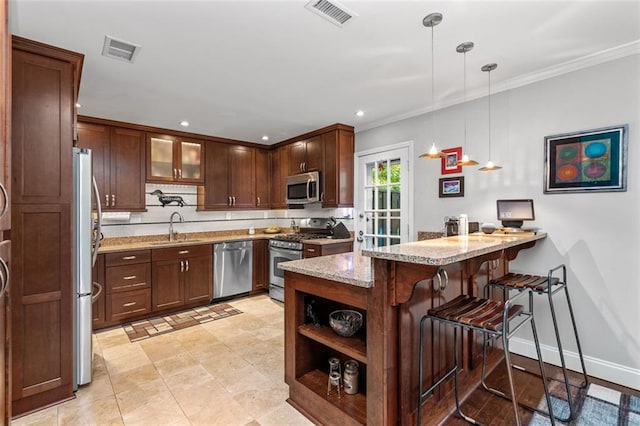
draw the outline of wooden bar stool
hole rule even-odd
[[[427,311],[420,322],[419,357],[419,383],[417,421],[417,425],[421,426],[423,401],[441,384],[452,375],[454,376],[454,390],[457,413],[466,421],[475,424],[480,424],[474,419],[466,415],[461,411],[459,398],[458,383],[458,372],[459,368],[457,328],[464,328],[481,332],[485,336],[482,355],[486,357],[487,337],[502,338],[511,398],[517,426],[521,425],[515,391],[509,348],[509,339],[521,328],[527,323],[531,324],[535,344],[541,371],[542,380],[551,423],[555,424],[550,397],[547,386],[547,381],[541,358],[541,353],[533,316],[533,292],[529,289],[524,289],[523,292],[505,302],[478,298],[467,295],[462,295],[445,304]],[[433,322],[437,321],[452,325],[454,329],[454,366],[436,381],[433,385],[423,392],[424,352],[424,328],[427,320]],[[515,304],[516,299],[529,294],[529,308],[527,312],[522,305]]]
[[[565,419],[557,419],[564,422],[571,420],[574,416],[574,402],[569,388],[570,384],[568,377],[563,349],[559,331],[558,323],[553,301],[553,295],[563,290],[565,295],[574,333],[582,369],[583,381],[578,388],[586,388],[588,385],[588,377],[586,371],[583,354],[579,338],[575,319],[568,291],[566,275],[566,266],[563,264],[549,270],[547,276],[543,276],[513,273],[509,273],[499,278],[490,281],[485,288],[485,294],[491,288],[500,288],[507,291],[514,290],[522,291],[529,290],[541,295],[546,294],[548,299],[555,334],[560,358],[564,382],[566,390],[569,407],[569,417]],[[482,376],[482,383],[486,390],[495,391],[488,387],[485,383],[484,373]],[[554,276],[557,271],[561,271],[561,278]]]

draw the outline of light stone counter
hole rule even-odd
[[[467,236],[455,236],[408,243],[371,249],[363,249],[362,254],[369,257],[411,263],[431,265],[446,265],[527,243],[546,238],[547,234],[540,232],[535,233],[529,232],[497,234],[474,233]]]
[[[351,252],[292,261],[284,262],[279,263],[279,267],[285,270],[319,278],[340,282],[360,287],[369,288],[373,286],[373,281],[371,263],[371,258],[362,256],[359,252]]]

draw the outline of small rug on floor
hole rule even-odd
[[[640,397],[622,393],[618,391],[595,384],[590,384],[587,390],[579,390],[574,403],[576,410],[575,418],[568,423],[557,422],[555,424],[577,426],[640,426]],[[566,399],[554,396],[552,391],[552,401],[554,416],[567,419],[569,412],[569,407]],[[544,426],[552,424],[548,417],[535,413],[528,426]],[[539,407],[546,410],[546,402],[543,397]]]
[[[135,342],[174,331],[190,327],[196,325],[217,320],[242,313],[241,311],[225,303],[219,303],[217,304],[190,309],[184,311],[125,324],[122,326],[128,337],[131,342]]]

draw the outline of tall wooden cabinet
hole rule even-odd
[[[78,146],[91,149],[93,156],[93,172],[101,198],[102,209],[108,211],[142,211],[146,209],[145,202],[145,144],[144,133],[141,131],[98,124],[78,122]]]
[[[12,58],[12,222],[15,226],[12,233],[12,383],[13,415],[19,415],[73,396],[73,303],[72,280],[72,152],[75,118],[75,104],[83,55],[14,36]]]
[[[7,23],[8,8],[6,0],[0,2],[0,190],[2,199],[0,201],[0,340],[2,344],[0,351],[0,423],[9,425],[11,417],[11,388],[10,384],[11,364],[11,330],[10,307],[11,283],[9,279],[9,274],[11,250],[10,232],[11,226],[10,200],[8,195],[11,191],[10,186],[10,166],[11,162],[10,139],[11,87],[10,88],[11,44],[8,32]]]

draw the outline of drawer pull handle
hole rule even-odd
[[[126,256],[121,259],[125,260],[132,260],[136,259],[136,256]]]
[[[183,250],[179,251],[179,254],[187,254],[190,252],[187,250]]]
[[[137,278],[137,276],[135,275],[131,276],[128,276],[122,278],[125,280],[131,280]]]
[[[189,261],[187,260],[185,260],[185,271],[188,272],[189,270]]]
[[[180,260],[180,271],[181,273],[184,272],[185,269],[184,260]]]
[[[308,248],[307,251],[310,252],[315,252],[316,250],[312,248]]]
[[[123,304],[123,307],[130,307],[136,305],[136,302],[131,302]]]

